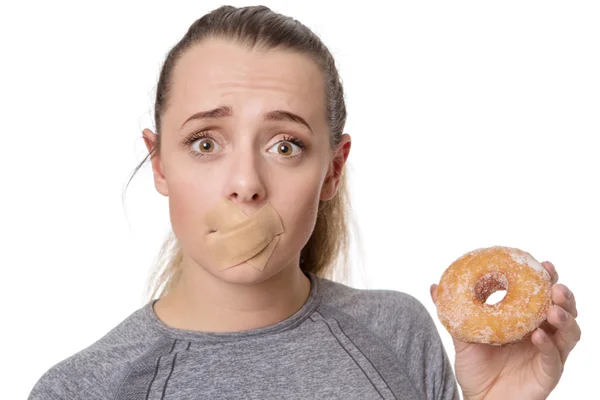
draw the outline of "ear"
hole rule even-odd
[[[151,156],[151,161],[154,179],[155,187],[159,193],[165,196],[168,196],[168,189],[165,177],[163,171],[163,166],[160,153],[157,148]],[[154,148],[157,144],[158,135],[157,135],[148,129],[143,129],[143,138],[149,153],[151,153]]]
[[[329,165],[328,171],[322,186],[320,197],[320,200],[325,201],[330,200],[336,193],[339,185],[342,172],[351,148],[351,139],[349,134],[343,134],[336,148],[332,159]]]

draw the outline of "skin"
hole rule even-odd
[[[350,135],[344,134],[337,148],[332,149],[326,116],[324,78],[317,64],[307,56],[287,50],[254,50],[225,39],[210,39],[190,48],[176,64],[169,103],[162,117],[161,152],[151,159],[156,190],[168,198],[172,228],[181,244],[184,256],[182,277],[172,292],[155,303],[154,310],[160,320],[174,328],[212,332],[244,331],[269,326],[288,318],[300,309],[309,296],[310,281],[301,271],[299,264],[300,253],[314,229],[319,201],[331,199],[336,192],[342,170],[350,149]],[[249,217],[269,201],[280,216],[285,230],[263,272],[245,263],[220,271],[209,256],[205,239],[210,230],[203,219],[206,212],[223,196],[231,200]],[[309,127],[297,122],[265,120],[264,113],[281,110],[296,114],[306,121]],[[228,105],[232,115],[186,121],[194,114]],[[149,152],[156,140],[156,134],[146,128],[142,133]],[[207,133],[210,137],[198,139],[184,145],[186,139],[198,132]],[[304,148],[290,142],[290,137],[302,140]]]
[[[575,298],[572,292],[563,284],[557,284],[558,274],[553,264],[547,261],[542,263],[550,275],[553,283],[552,292],[553,304],[548,311],[547,324],[536,329],[531,336],[524,339],[520,342],[499,347],[482,344],[466,343],[453,338],[456,353],[455,364],[456,377],[462,389],[464,400],[481,399],[525,399],[532,400],[545,399],[558,383],[562,374],[567,357],[580,339],[581,331],[576,321],[577,313]],[[435,303],[437,284],[431,285],[431,296]]]

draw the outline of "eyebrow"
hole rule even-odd
[[[311,133],[313,133],[312,129],[305,119],[291,112],[283,110],[274,110],[264,114],[264,119],[274,121],[284,121],[298,123],[308,128]],[[226,117],[234,115],[230,106],[221,106],[211,110],[198,112],[189,117],[181,126],[182,127],[191,120],[212,119]]]

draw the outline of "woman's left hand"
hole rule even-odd
[[[542,263],[550,275],[553,283],[552,292],[553,304],[548,311],[547,324],[536,329],[531,336],[519,342],[502,346],[462,342],[453,338],[456,353],[455,362],[455,371],[457,380],[461,387],[465,400],[478,399],[525,399],[529,400],[545,399],[558,383],[568,356],[580,339],[581,331],[576,321],[577,311],[574,295],[565,285],[557,284],[558,275],[553,265],[549,262]],[[431,285],[431,297],[435,300],[437,285]]]

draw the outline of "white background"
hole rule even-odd
[[[435,317],[435,309],[429,297],[429,287],[452,261],[469,250],[498,244],[522,248],[541,261],[551,260],[577,298],[583,334],[551,399],[589,398],[597,393],[598,345],[598,314],[600,227],[600,144],[600,8],[596,1],[412,2],[268,2],[264,4],[302,21],[320,35],[336,58],[345,85],[349,115],[346,130],[354,138],[349,160],[354,213],[362,236],[361,249],[354,243],[351,256],[355,287],[406,291],[421,300]],[[120,194],[132,170],[145,154],[141,130],[153,126],[151,115],[155,87],[162,59],[194,20],[222,3],[211,1],[168,2],[37,2],[3,3],[0,9],[1,71],[1,152],[0,242],[2,258],[2,398],[25,398],[39,377],[53,365],[93,343],[140,306],[147,273],[169,228],[167,202],[153,187],[149,164],[133,179],[124,206]],[[438,324],[445,346],[454,361],[449,334]]]

